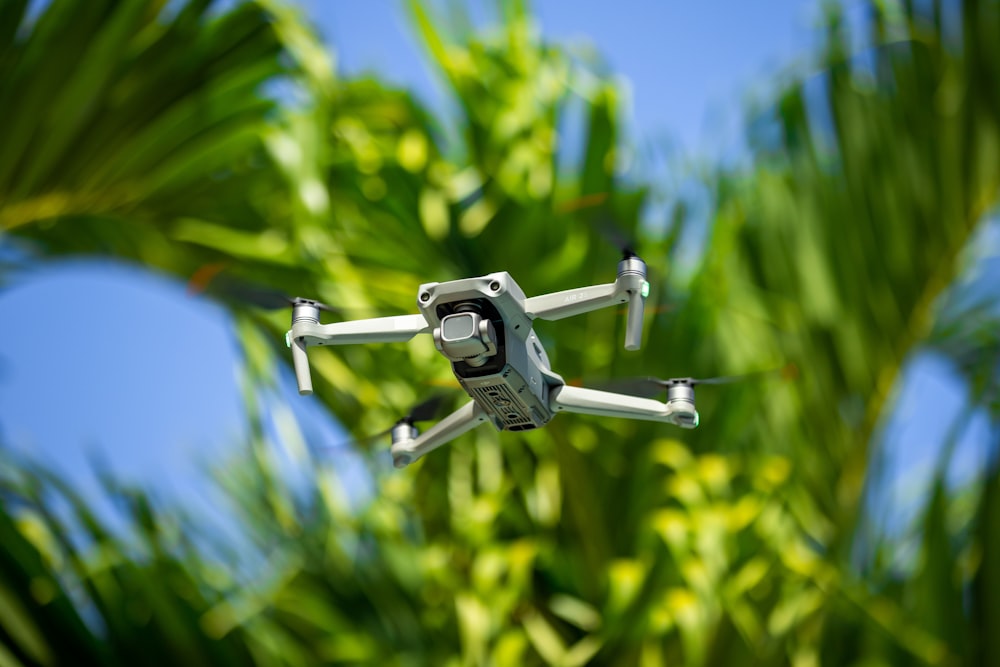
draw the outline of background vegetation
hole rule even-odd
[[[917,351],[934,348],[952,359],[970,384],[970,406],[998,417],[996,308],[959,279],[1000,186],[1000,4],[989,1],[871,4],[867,35],[850,35],[836,5],[827,12],[821,74],[787,81],[747,130],[753,154],[747,165],[699,172],[712,209],[703,218],[683,194],[620,168],[619,90],[599,69],[540,39],[522,2],[500,2],[498,26],[486,32],[451,29],[419,1],[408,4],[414,26],[457,101],[460,144],[445,146],[441,130],[409,95],[374,81],[338,79],[320,42],[297,14],[280,2],[136,2],[52,0],[36,20],[26,18],[27,1],[3,0],[0,11],[0,222],[7,241],[38,262],[82,255],[109,256],[170,274],[230,306],[245,352],[250,436],[243,455],[220,475],[240,518],[238,536],[223,537],[173,508],[156,508],[144,493],[106,481],[131,530],[112,532],[72,489],[39,466],[12,460],[4,466],[0,523],[0,664],[685,664],[990,664],[1000,657],[1000,479],[995,442],[984,443],[989,465],[970,486],[950,490],[944,482],[953,446],[945,446],[931,497],[901,538],[864,519],[880,478],[875,448],[900,371]],[[621,352],[623,319],[607,312],[538,327],[554,363],[566,377],[716,375],[785,367],[782,376],[698,393],[703,425],[691,433],[624,421],[562,417],[540,432],[500,435],[482,428],[401,473],[387,468],[383,441],[365,447],[364,491],[327,465],[346,453],[322,451],[292,421],[273,418],[287,398],[275,390],[288,314],[264,311],[242,301],[247,283],[308,295],[362,312],[410,312],[416,285],[507,269],[529,293],[610,280],[618,253],[599,233],[610,223],[630,234],[655,273],[643,356]],[[339,421],[359,435],[381,430],[450,374],[429,343],[346,348],[311,356],[317,395]],[[275,458],[276,439],[300,453],[309,481],[290,483]],[[574,106],[587,118],[580,136],[567,136],[564,118]],[[905,539],[917,539],[918,556],[902,560],[896,553]],[[650,205],[666,191],[668,208]]]

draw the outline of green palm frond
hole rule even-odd
[[[219,181],[252,169],[247,160],[259,142],[259,131],[275,104],[262,95],[262,86],[284,71],[278,57],[281,49],[267,13],[258,5],[243,2],[224,14],[212,11],[208,2],[188,2],[168,12],[163,3],[101,1],[84,3],[54,0],[33,20],[14,12],[0,62],[0,118],[6,133],[0,153],[0,228],[10,230],[63,220],[93,217],[163,217],[195,212],[194,205],[215,194]],[[48,230],[45,239],[60,235],[58,228]]]

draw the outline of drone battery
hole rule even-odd
[[[551,412],[547,406],[547,393],[548,387],[543,384],[537,388],[541,396],[537,395],[527,380],[511,365],[507,364],[497,373],[480,377],[461,378],[460,382],[472,398],[488,413],[498,430],[521,431],[533,429],[545,425],[551,418]]]

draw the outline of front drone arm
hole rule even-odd
[[[627,395],[562,385],[551,390],[549,404],[553,411],[572,412],[602,416],[618,417],[671,423],[684,428],[694,429],[698,423],[698,416],[691,401],[684,400],[665,403]],[[418,436],[416,429],[403,421],[393,429],[392,457],[395,468],[403,468],[429,452],[460,436],[488,419],[487,414],[475,401],[471,401]]]
[[[526,314],[531,318],[553,321],[624,303],[629,299],[624,290],[619,289],[619,283],[617,282],[563,291],[527,298],[524,304]]]
[[[524,303],[525,313],[533,319],[557,320],[628,302],[628,314],[625,347],[629,351],[638,350],[641,344],[643,311],[645,299],[649,290],[649,284],[646,280],[646,264],[636,256],[621,260],[618,267],[618,276],[615,282],[559,292],[527,298]]]
[[[661,402],[652,399],[565,385],[551,389],[549,404],[553,412],[568,412],[670,423],[683,428],[694,429],[698,424],[698,414],[692,402],[685,400]]]
[[[394,428],[393,443],[391,450],[394,466],[401,469],[427,453],[441,446],[465,433],[486,420],[487,416],[475,401],[471,401],[421,434],[414,437],[398,437]],[[416,430],[405,424],[400,432],[409,431],[415,435]]]
[[[291,330],[286,334],[286,343],[292,350],[294,366],[300,394],[312,394],[312,385],[306,350],[308,345],[341,345],[361,343],[404,342],[421,333],[429,333],[431,328],[421,314],[376,318],[327,324],[318,324],[318,310],[303,310],[301,316],[293,312],[293,322]]]
[[[405,342],[422,333],[429,333],[431,329],[422,314],[416,314],[322,324],[317,322],[295,321],[289,334],[289,339],[304,339],[307,345],[338,345],[362,343]]]

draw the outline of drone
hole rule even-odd
[[[457,381],[472,400],[421,433],[413,423],[432,419],[436,401],[427,401],[391,427],[391,454],[395,468],[402,468],[483,423],[490,422],[499,431],[525,431],[545,426],[557,413],[566,412],[669,423],[688,430],[698,426],[699,416],[695,407],[694,386],[731,380],[723,377],[710,380],[641,378],[639,392],[621,393],[570,385],[551,369],[549,359],[533,328],[534,320],[558,320],[621,304],[628,304],[624,348],[633,352],[641,347],[644,306],[650,289],[645,262],[633,253],[625,251],[614,282],[528,297],[508,272],[498,272],[479,277],[421,284],[417,292],[418,314],[384,317],[320,324],[320,311],[332,309],[317,301],[298,297],[287,301],[292,305],[292,324],[284,339],[291,350],[299,394],[310,395],[313,389],[307,352],[309,347],[370,343],[406,342],[419,334],[430,334],[438,351],[449,360]],[[665,402],[632,394],[667,392]]]

